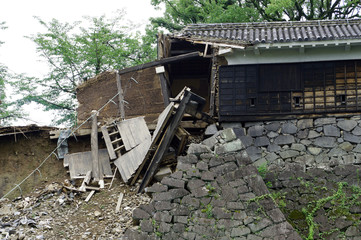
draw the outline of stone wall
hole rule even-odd
[[[276,198],[281,210],[285,215],[288,221],[301,235],[305,239],[361,239],[361,174],[361,166],[349,165],[336,166],[331,170],[326,170],[317,168],[305,170],[297,164],[287,164],[287,168],[280,171],[270,171],[264,173],[264,180],[272,193]]]
[[[134,210],[133,217],[139,226],[127,230],[123,239],[241,239],[258,240],[265,239],[301,239],[293,228],[286,220],[266,186],[262,178],[244,149],[243,145],[230,128],[219,132],[207,140],[208,146],[212,141],[214,152],[207,146],[203,144],[191,144],[188,150],[188,155],[178,157],[177,171],[145,190],[152,195],[153,201]]]
[[[319,168],[328,169],[345,164],[361,164],[361,121],[359,115],[348,119],[342,118],[323,118],[311,119],[291,120],[267,122],[251,122],[243,124],[224,124],[224,127],[233,127],[238,138],[243,142],[250,157],[257,167],[266,163],[269,169],[280,168],[284,168],[289,163],[298,163],[306,169],[313,168]]]

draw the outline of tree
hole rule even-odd
[[[171,31],[182,29],[185,25],[195,23],[214,23],[237,22],[243,22],[258,21],[260,18],[256,10],[250,3],[239,0],[151,0],[151,4],[158,8],[161,4],[165,4],[165,13],[163,17],[155,18],[151,19],[153,25],[165,28]]]
[[[350,18],[356,18],[360,17],[360,9],[361,7],[360,0],[151,0],[152,4],[157,8],[161,4],[165,4],[165,12],[163,17],[153,18],[152,22],[155,27],[160,26],[172,31],[182,29],[185,25],[195,23],[216,23],[239,22],[270,21],[281,21],[290,20],[294,21],[305,20],[337,19]]]
[[[250,3],[257,9],[263,19],[267,21],[280,21],[289,20],[293,21],[308,20],[339,19],[349,19],[361,17],[360,13],[361,7],[360,0],[246,0]]]
[[[19,105],[23,105],[31,102],[35,102],[44,106],[46,110],[56,110],[56,114],[54,123],[69,125],[74,124],[77,104],[76,97],[76,87],[84,81],[104,71],[111,69],[120,69],[145,62],[151,60],[155,57],[155,51],[149,47],[145,48],[141,40],[139,33],[130,34],[128,33],[134,30],[130,27],[121,26],[120,23],[123,15],[121,11],[118,16],[111,19],[107,19],[103,16],[98,18],[90,17],[85,17],[86,22],[62,23],[55,19],[47,23],[38,18],[39,23],[46,28],[45,33],[39,33],[29,37],[36,44],[38,53],[49,65],[49,73],[43,78],[37,78],[20,76],[16,82],[17,88],[23,98],[19,101]]]
[[[5,125],[12,119],[16,119],[19,115],[18,111],[11,108],[14,104],[15,103],[10,103],[7,98],[5,93],[5,89],[8,77],[9,73],[8,75],[7,67],[1,63],[0,64],[0,126],[4,126]],[[6,29],[5,22],[0,22],[0,30],[2,30]],[[0,47],[4,42],[0,41]]]

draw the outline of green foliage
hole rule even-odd
[[[152,5],[157,7],[161,4],[165,4],[165,13],[163,17],[153,18],[151,20],[153,25],[162,27],[171,31],[179,30],[187,24],[198,23],[214,23],[237,22],[242,22],[259,21],[259,15],[252,6],[253,5],[246,2],[235,0],[196,0],[198,1],[190,0],[152,0]]]
[[[268,166],[266,161],[265,163],[264,163],[257,167],[257,169],[261,177],[264,179],[268,171]]]
[[[216,23],[239,22],[272,21],[281,21],[290,20],[294,21],[305,20],[333,19],[356,18],[360,17],[360,12],[361,6],[359,0],[338,0],[334,1],[326,0],[312,0],[308,1],[302,0],[247,0],[243,1],[237,0],[152,0],[151,2],[157,9],[161,4],[165,4],[165,16],[151,19],[153,26],[158,27],[162,27],[171,31],[182,29],[186,24],[203,23]]]
[[[213,217],[213,208],[211,204],[207,204],[204,209],[201,210],[202,213],[206,213],[207,217],[208,219],[209,217],[209,219]]]
[[[76,87],[83,82],[99,73],[112,69],[120,69],[139,64],[155,59],[155,45],[148,44],[151,40],[146,37],[141,38],[140,34],[134,32],[132,26],[127,27],[121,25],[122,22],[123,12],[118,12],[116,17],[109,19],[103,16],[97,18],[93,17],[84,17],[84,22],[64,23],[54,19],[49,22],[45,22],[39,18],[36,18],[46,31],[27,37],[36,44],[38,52],[44,61],[48,63],[50,69],[48,74],[43,78],[39,79],[20,75],[15,82],[18,91],[23,97],[19,103],[20,106],[31,102],[35,102],[44,106],[46,110],[56,110],[55,120],[54,123],[59,124],[71,125],[75,123],[76,118],[75,111],[77,107],[76,94]],[[133,30],[134,34],[130,34]]]
[[[338,0],[334,1],[326,0],[311,0],[309,1],[301,0],[247,0],[245,1],[252,4],[254,8],[258,11],[262,19],[268,21],[279,21],[290,20],[294,21],[307,20],[338,19],[351,18],[359,18],[361,8],[359,0],[343,0],[345,1]]]

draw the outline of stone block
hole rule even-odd
[[[158,211],[170,210],[173,209],[174,205],[172,205],[172,203],[168,201],[158,201],[154,203],[154,208]]]
[[[201,177],[202,180],[207,181],[213,181],[217,175],[216,174],[216,173],[208,171],[204,171],[206,172],[202,172]]]
[[[273,122],[269,124],[267,124],[264,126],[267,131],[271,131],[276,132],[278,131],[280,127],[280,123],[278,122]]]
[[[331,125],[325,125],[323,128],[324,134],[325,136],[338,137],[340,136],[340,129],[335,126]]]
[[[319,147],[328,148],[332,148],[336,147],[336,143],[335,138],[331,137],[320,137],[315,139],[314,144],[315,145]]]
[[[231,219],[232,215],[230,212],[224,212],[226,211],[219,207],[214,207],[212,210],[212,212],[215,218],[218,219]]]
[[[218,142],[217,138],[214,136],[211,137],[206,139],[202,141],[202,144],[207,145],[205,146],[209,147],[209,149],[213,150],[215,146]]]
[[[181,171],[177,171],[173,173],[169,176],[175,179],[182,179],[183,175],[183,172]]]
[[[317,138],[321,136],[321,134],[313,130],[310,130],[308,134],[308,139],[312,139]]]
[[[280,135],[276,132],[270,131],[271,132],[267,133],[267,137],[270,138],[274,138]]]
[[[342,157],[344,164],[353,164],[355,161],[355,156],[353,154],[350,154],[346,155],[342,156]]]
[[[298,130],[296,126],[295,125],[295,124],[287,122],[287,123],[282,124],[281,131],[284,134],[295,134],[297,131]]]
[[[231,142],[228,142],[222,145],[215,146],[215,153],[218,154],[223,154],[232,152],[236,152],[241,150],[244,149],[244,145],[243,145],[241,140],[239,139],[235,140]]]
[[[248,135],[252,137],[256,137],[261,136],[263,135],[265,130],[263,125],[257,125],[249,127],[248,131]]]
[[[222,175],[234,170],[238,169],[237,165],[233,162],[229,162],[227,163],[226,163],[222,165],[215,167],[211,168],[210,171],[215,173],[219,175]]]
[[[236,135],[237,138],[241,138],[239,137],[244,136],[246,135],[246,132],[244,128],[240,127],[233,127],[233,130]]]
[[[171,214],[174,216],[188,216],[190,213],[190,209],[189,211],[188,207],[181,205],[179,205],[177,206],[171,210]]]
[[[360,153],[361,153],[361,144],[357,144],[357,145],[353,150],[353,152]]]
[[[204,153],[210,153],[212,152],[210,148],[208,146],[201,144],[199,144],[191,143],[187,151],[187,154],[193,154],[198,156]]]
[[[236,202],[227,202],[226,207],[228,208],[226,209],[233,210],[244,210],[245,208],[242,202],[238,201]]]
[[[265,218],[264,218],[259,221],[254,223],[249,224],[248,226],[252,232],[253,233],[255,233],[264,229],[272,224],[272,223],[269,219]]]
[[[201,188],[194,189],[191,191],[193,196],[197,198],[201,198],[209,195],[209,191],[204,187],[199,187]]]
[[[339,143],[339,148],[340,148],[345,151],[347,152],[352,151],[353,147],[353,145],[349,142],[344,142],[340,144]]]
[[[357,136],[349,133],[348,132],[344,132],[343,135],[343,139],[346,141],[353,143],[357,143],[357,144],[361,143],[361,136]]]
[[[185,224],[179,223],[174,223],[172,229],[174,232],[179,233],[183,233],[185,230],[186,229]],[[177,240],[175,239],[173,238],[173,240]]]
[[[336,122],[336,118],[319,118],[315,120],[314,123],[315,126],[320,126],[324,125],[335,124]]]
[[[161,222],[159,226],[158,231],[162,233],[166,233],[170,232],[171,228],[172,225],[168,223],[164,222]]]
[[[161,183],[170,187],[180,188],[184,188],[185,184],[185,181],[180,179],[176,179],[168,177],[166,177],[162,179]]]
[[[254,161],[262,157],[262,152],[260,148],[259,147],[251,146],[247,148],[246,151],[249,157],[252,161]]]
[[[208,126],[207,127],[204,134],[207,136],[213,135],[217,133],[218,131],[216,124],[211,124]]]
[[[166,211],[162,212],[158,211],[159,212],[156,212],[153,218],[155,218],[153,219],[159,222],[165,222],[170,223],[172,220],[172,216],[167,212]]]
[[[287,150],[286,151],[282,151],[278,154],[282,157],[281,158],[285,159],[290,158],[292,158],[298,156],[299,156],[299,152],[294,150]]]
[[[148,219],[150,218],[150,214],[143,210],[139,208],[135,208],[133,212],[133,215],[132,216],[134,220]]]
[[[309,153],[315,156],[319,155],[321,153],[322,149],[323,148],[313,147],[308,147],[307,149]]]
[[[180,198],[189,194],[190,194],[187,190],[183,189],[172,189],[167,192],[154,193],[153,196],[153,200],[156,201],[166,201],[175,199]]]
[[[158,183],[153,184],[151,187],[149,187],[145,188],[145,192],[150,193],[164,192],[168,190],[168,187],[165,185]]]
[[[199,179],[191,179],[193,180],[189,180],[187,184],[187,188],[188,190],[192,190],[197,188],[205,186],[205,182]]]
[[[297,135],[297,138],[302,139],[304,139],[308,137],[309,131],[308,129],[303,129],[305,130],[301,130],[297,133],[296,137]]]
[[[227,202],[234,201],[236,201],[238,197],[238,194],[236,189],[229,186],[230,185],[225,185],[227,186],[222,187],[221,192],[222,190],[222,194],[221,195],[223,200]]]
[[[357,126],[352,130],[352,134],[359,136],[361,135],[361,127]]]
[[[211,158],[209,162],[209,167],[213,167],[221,165],[225,163],[224,159],[221,157],[215,157],[215,156]]]
[[[243,136],[239,137],[239,138],[243,144],[246,148],[252,145],[253,143],[253,138],[251,136],[245,135],[247,136]]]
[[[267,147],[267,151],[270,152],[274,152],[278,153],[281,149],[281,147],[279,145],[272,143]]]
[[[161,181],[163,178],[172,174],[172,172],[170,168],[171,167],[163,167],[159,169],[154,176],[154,177],[157,181]]]
[[[176,223],[180,223],[187,224],[188,222],[188,216],[174,216],[174,222]]]
[[[280,157],[276,154],[277,153],[272,152],[270,153],[265,156],[266,160],[272,162],[278,158]]]
[[[294,136],[290,135],[281,135],[279,136],[275,139],[274,143],[280,145],[284,145],[291,144],[295,142]]]
[[[357,125],[357,122],[354,120],[341,120],[337,122],[337,126],[341,129],[345,131],[351,132],[349,131],[353,130]]]
[[[280,210],[279,208],[274,208],[276,209],[271,210],[268,212],[268,216],[272,219],[273,222],[278,223],[282,222],[286,220],[284,215]]]
[[[251,232],[249,228],[247,227],[236,227],[238,228],[233,228],[231,231],[231,237],[233,238],[247,235]]]
[[[225,142],[229,142],[234,140],[238,138],[237,137],[232,128],[228,128],[220,132],[220,136]]]
[[[333,156],[342,156],[348,153],[345,152],[345,151],[338,147],[331,149],[328,154],[328,156],[332,157]]]
[[[192,169],[192,164],[186,163],[184,163],[180,161],[178,161],[176,169],[178,170],[176,171],[186,171],[190,169]]]
[[[208,171],[208,165],[207,163],[203,161],[199,161],[196,165],[196,168],[202,171]]]
[[[305,152],[306,149],[304,145],[299,143],[294,143],[291,145],[291,149],[294,150],[301,152]]]
[[[265,158],[261,158],[257,160],[252,164],[257,167],[267,164],[267,160]]]
[[[301,130],[308,128],[312,128],[313,126],[313,119],[300,119],[302,120],[298,120],[297,123],[297,127],[300,131]]]
[[[182,202],[182,204],[185,204],[191,206],[195,208],[198,208],[200,206],[200,202],[199,199],[189,196],[191,195],[186,195],[188,196],[183,197]]]
[[[150,220],[142,220],[140,223],[140,228],[143,232],[147,232],[152,233],[154,231],[152,221]]]
[[[152,202],[148,204],[142,204],[138,207],[141,209],[145,211],[151,215],[153,215],[155,211],[154,204],[154,202]]]
[[[259,137],[256,138],[254,143],[256,147],[268,146],[270,143],[269,139],[267,137],[263,136]]]

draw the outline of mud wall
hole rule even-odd
[[[49,134],[48,130],[40,130],[34,132],[8,136],[0,137],[0,197],[1,197],[14,187],[35,169],[36,169],[43,160],[54,150],[57,145],[57,140],[50,140]],[[31,192],[34,187],[42,187],[44,184],[54,182],[62,182],[66,179],[70,179],[67,171],[63,166],[63,161],[56,158],[53,154],[41,168],[26,181],[20,186],[23,194],[25,195]],[[77,140],[70,138],[68,142],[70,153],[86,151],[90,150],[90,137],[78,137]],[[20,196],[21,193],[19,189],[13,192],[9,197],[11,199]],[[104,147],[104,143],[100,142],[100,146]]]
[[[136,71],[120,75],[121,82],[125,103],[124,108],[125,110],[125,118],[131,118],[139,116],[144,116],[147,123],[153,122],[164,109],[164,104],[159,76],[155,72],[155,67],[142,70]],[[85,121],[90,115],[92,110],[97,110],[107,103],[118,91],[115,71],[109,71],[101,74],[79,86],[77,90],[77,97],[79,104],[77,111],[78,119],[78,123]],[[115,97],[113,103],[108,104],[99,114],[98,120],[103,123],[110,122],[115,119],[120,118],[119,102],[119,98]]]

